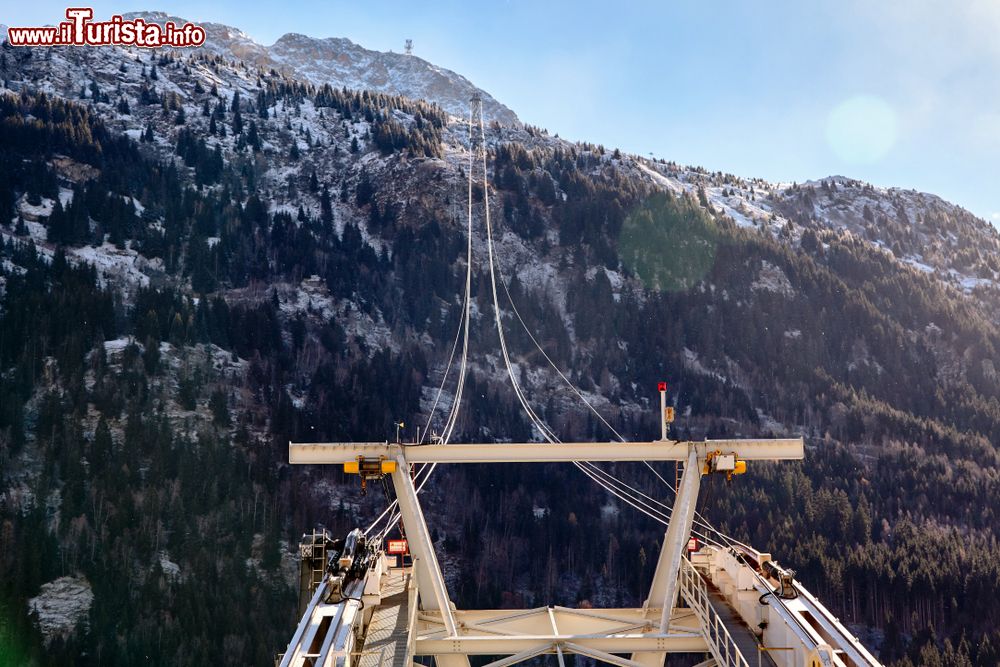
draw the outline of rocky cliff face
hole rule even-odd
[[[434,102],[451,114],[462,117],[467,113],[468,103],[474,93],[483,97],[484,117],[507,125],[519,123],[515,113],[459,74],[432,64],[418,56],[369,50],[344,38],[319,38],[298,34],[286,34],[271,46],[261,45],[237,28],[215,23],[205,23],[207,38],[203,50],[265,68],[274,68],[296,78],[318,85],[329,84],[335,87],[374,91]],[[157,22],[169,20],[182,24],[186,20],[159,12],[138,12],[127,15]]]

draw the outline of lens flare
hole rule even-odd
[[[714,264],[719,233],[712,218],[695,202],[687,198],[674,197],[666,193],[658,193],[648,198],[627,216],[623,224],[619,242],[621,257],[624,265],[637,275],[649,289],[656,291],[688,291],[706,276]]]
[[[855,164],[876,162],[885,156],[895,144],[897,136],[897,120],[896,113],[888,103],[880,97],[869,95],[859,95],[843,101],[832,110],[828,117],[826,131],[827,142],[836,155],[848,163]]]

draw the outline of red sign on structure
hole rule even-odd
[[[667,390],[667,383],[665,382],[659,382],[658,385],[658,391],[661,392],[666,392]]]
[[[687,547],[689,553],[698,551],[700,547],[698,539],[695,536],[689,539]]]
[[[388,540],[386,546],[386,552],[391,555],[408,555],[408,543],[406,539],[399,539],[397,540]]]

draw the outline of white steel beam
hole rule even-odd
[[[440,656],[450,654],[473,655],[513,655],[545,646],[545,652],[556,653],[554,645],[561,643],[564,649],[573,650],[568,643],[607,653],[628,653],[655,652],[702,653],[708,650],[706,640],[701,634],[689,633],[675,633],[667,635],[654,634],[590,635],[530,635],[526,634],[515,636],[461,636],[449,638],[416,638],[415,654]]]
[[[697,442],[672,441],[585,443],[515,443],[402,445],[394,443],[289,443],[289,462],[293,464],[336,464],[356,461],[358,457],[397,459],[401,454],[408,463],[492,463],[515,462],[642,461],[685,461],[693,448],[703,460],[709,452],[735,453],[741,460],[797,460],[805,457],[802,438],[782,439],[712,440]]]
[[[650,590],[650,603],[662,602],[660,632],[667,632],[672,609],[676,606],[678,574],[685,548],[690,537],[702,474],[701,463],[696,450],[692,448],[687,457],[666,533],[663,546]]]
[[[690,537],[702,473],[701,466],[702,461],[696,448],[691,447],[684,465],[684,469],[661,550],[648,597],[645,604],[647,608],[661,605],[660,632],[665,633],[669,631],[669,624],[672,611],[676,604],[678,574],[685,547]],[[658,667],[663,665],[665,654],[648,653],[643,655],[633,655],[633,659],[639,661],[646,667]]]
[[[630,659],[623,658],[601,650],[589,647],[572,642],[567,642],[563,645],[568,649],[576,653],[590,657],[608,664],[616,665],[619,667],[643,667],[641,664]]]
[[[489,626],[473,623],[463,623],[462,627],[464,632],[472,631],[487,634],[502,636],[515,636],[519,633],[513,631],[490,627]]]
[[[638,615],[635,614],[636,610],[630,609],[614,609],[590,608],[582,609],[565,607],[557,605],[553,607],[559,613],[570,617],[577,616],[593,619],[599,619],[613,623],[626,624],[644,623],[646,621],[642,613],[645,610],[640,610]]]
[[[485,635],[504,636],[535,635],[544,624],[555,628],[552,635],[567,636],[627,635],[658,633],[659,608],[577,609],[555,606],[516,611],[512,614],[510,610],[458,610],[453,613],[459,636]],[[417,619],[420,624],[418,632],[422,639],[444,639],[450,637],[439,614],[436,610],[419,613]],[[676,610],[670,624],[671,631],[676,633],[699,632],[699,627],[693,613],[688,609]],[[655,613],[656,621],[646,617]]]
[[[295,632],[287,647],[279,667],[290,667],[297,654],[300,650],[300,645],[304,636],[312,621],[312,617],[316,607],[319,606],[326,593],[327,583],[327,579],[325,578],[317,588],[306,608],[306,612],[302,616]]]
[[[663,656],[667,652],[703,652],[708,650],[698,619],[691,614],[678,615],[668,635],[659,633],[655,623],[645,618],[647,611],[640,608],[603,609],[571,609],[560,607],[543,607],[512,613],[508,610],[458,610],[454,614],[459,636],[449,636],[435,612],[420,614],[420,622],[413,632],[416,636],[414,652],[449,651],[466,655],[511,655],[538,650],[548,653],[558,653],[558,647],[569,642],[607,653],[631,653],[633,661],[645,663],[645,656]]]
[[[543,644],[538,646],[521,652],[516,654],[499,659],[489,663],[483,667],[507,667],[528,660],[551,650],[551,645],[545,645]]]
[[[391,475],[397,499],[402,523],[405,528],[417,581],[417,588],[421,605],[426,609],[437,610],[440,614],[448,635],[456,634],[455,622],[443,577],[409,471],[409,466],[401,454],[396,457],[397,466]],[[460,656],[443,656],[436,662],[444,667],[469,667],[468,659]]]
[[[559,647],[625,667],[662,665],[666,652],[704,652],[708,647],[705,637],[694,632],[669,632],[677,587],[677,577],[684,548],[690,533],[701,477],[701,463],[712,453],[731,454],[742,460],[795,460],[804,458],[803,439],[711,440],[700,442],[659,441],[624,443],[523,443],[411,445],[392,443],[289,443],[290,464],[344,464],[361,458],[393,460],[397,463],[392,478],[413,559],[421,606],[430,614],[440,614],[439,621],[421,615],[424,633],[411,625],[412,654],[434,655],[440,667],[469,667],[468,655],[506,655],[521,659],[544,653],[561,653]],[[566,610],[557,607],[517,612],[453,612],[443,578],[409,472],[411,463],[577,462],[581,461],[685,461],[685,468],[648,600],[630,624],[629,610]],[[535,634],[537,629],[526,616],[547,614],[552,634]],[[660,615],[659,632],[647,632],[655,626],[650,614]],[[631,653],[631,659],[619,658],[615,653]]]

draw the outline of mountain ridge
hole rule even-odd
[[[223,24],[209,22],[200,24],[207,30],[206,44],[195,49],[237,58],[266,68],[274,67],[317,85],[328,83],[333,86],[376,91],[434,102],[453,115],[463,116],[471,95],[478,93],[483,98],[484,118],[507,124],[518,124],[519,120],[513,111],[457,73],[434,65],[418,56],[369,50],[345,37],[314,38],[300,33],[286,33],[269,46],[258,43],[242,30]],[[189,20],[157,11],[136,11],[125,14],[125,18],[141,18],[161,24],[169,19],[180,24]]]
[[[461,305],[464,276],[467,127],[431,103],[367,91],[342,91],[212,52],[105,49],[3,50],[0,204],[11,220],[0,220],[0,318],[0,521],[1,592],[30,637],[29,602],[65,575],[94,592],[87,628],[47,640],[57,665],[85,652],[124,665],[152,652],[174,665],[267,663],[294,626],[294,542],[319,522],[339,534],[377,513],[381,497],[360,498],[336,471],[287,467],[288,440],[381,439],[398,419],[427,414],[443,375]],[[982,221],[938,200],[833,177],[807,184],[771,183],[566,141],[530,126],[497,124],[486,127],[496,254],[512,301],[553,360],[626,438],[657,435],[654,382],[668,378],[678,416],[671,438],[802,435],[810,448],[806,465],[760,466],[713,495],[703,511],[736,538],[769,548],[891,664],[933,664],[922,651],[945,651],[940,636],[983,664],[997,664],[980,642],[1000,644],[996,545],[1000,423],[995,280]],[[426,490],[428,512],[456,602],[468,607],[581,602],[616,606],[640,605],[662,530],[555,466],[492,477],[483,471],[447,470]],[[474,201],[473,352],[460,432],[463,439],[532,438],[496,353],[481,221],[483,202]],[[608,438],[535,350],[504,300],[501,317],[525,393],[546,421],[567,437]],[[622,468],[635,484],[669,500],[649,471]],[[210,620],[225,614],[229,624],[222,642]]]

